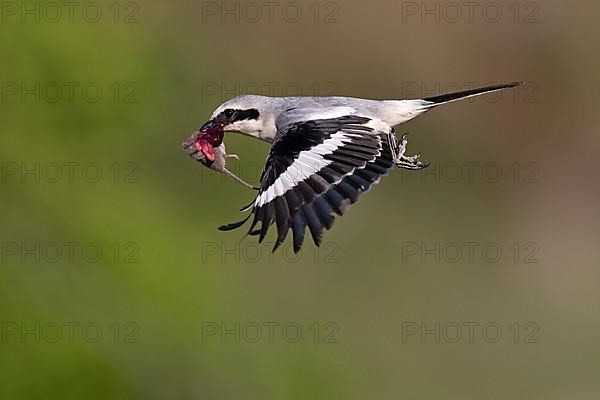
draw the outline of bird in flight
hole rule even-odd
[[[252,211],[241,221],[219,227],[221,231],[229,231],[240,227],[253,216],[248,235],[259,235],[259,244],[263,241],[271,225],[276,224],[277,236],[273,252],[282,244],[291,229],[293,238],[293,248],[296,253],[301,249],[307,227],[316,246],[320,244],[324,229],[331,229],[335,214],[342,216],[354,202],[394,166],[417,171],[426,167],[420,160],[420,155],[406,156],[406,134],[397,139],[393,128],[414,118],[440,105],[521,85],[519,81],[419,99],[405,100],[374,100],[346,97],[269,97],[253,95],[238,96],[223,103],[214,111],[210,119],[182,145],[184,150],[193,158],[213,170],[226,174],[245,186],[254,187],[225,168],[226,158],[238,158],[237,155],[226,153],[223,141],[224,133],[230,131],[253,137],[272,144],[261,176],[256,199],[241,211]]]

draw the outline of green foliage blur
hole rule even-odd
[[[494,22],[482,14],[487,3],[478,3],[472,18],[464,7],[457,18],[449,2],[351,2],[280,2],[270,17],[265,3],[180,1],[76,2],[71,11],[63,2],[1,2],[0,29],[0,163],[0,399],[588,399],[599,398],[598,241],[598,54],[597,1],[496,2],[502,13]],[[208,171],[185,155],[180,144],[209,117],[214,108],[235,94],[334,95],[388,99],[426,96],[480,85],[517,80],[528,82],[522,91],[444,106],[397,129],[410,132],[409,153],[419,153],[433,165],[419,173],[393,170],[325,234],[323,247],[316,250],[308,235],[301,255],[294,256],[289,242],[275,254],[240,230],[223,234],[215,227],[244,217],[238,210],[253,200],[253,192]],[[232,134],[226,137],[227,151],[241,156],[230,167],[255,184],[269,149],[266,144]]]

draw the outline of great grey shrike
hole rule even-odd
[[[185,151],[193,158],[212,169],[228,175],[244,185],[252,187],[225,167],[225,158],[238,156],[226,154],[223,139],[225,131],[237,132],[272,144],[260,180],[257,197],[241,211],[251,211],[247,218],[237,223],[221,226],[220,230],[228,231],[241,227],[253,214],[253,218],[248,234],[259,236],[259,243],[263,241],[270,226],[276,223],[277,237],[273,250],[283,243],[291,228],[293,236],[293,250],[298,253],[302,245],[307,226],[315,244],[320,245],[324,228],[330,229],[334,221],[333,213],[342,216],[353,203],[394,166],[406,169],[417,170],[427,167],[419,159],[419,155],[406,156],[406,134],[397,141],[393,127],[406,122],[440,105],[467,98],[518,86],[522,82],[513,82],[421,99],[405,100],[374,100],[346,97],[269,97],[253,95],[238,96],[223,103],[214,111],[210,119],[183,144]]]

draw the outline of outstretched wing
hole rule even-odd
[[[268,156],[261,178],[259,192],[254,202],[250,205],[252,212],[246,220],[218,228],[225,231],[237,228],[254,215],[249,234],[257,234],[261,243],[270,227],[275,222],[277,229],[277,239],[273,251],[284,241],[290,229],[293,233],[294,252],[300,251],[307,226],[315,244],[319,247],[324,229],[330,229],[334,221],[334,214],[343,215],[351,204],[357,201],[361,193],[368,191],[372,185],[394,165],[388,137],[391,128],[380,121],[360,116],[349,115],[341,117],[298,122],[291,124],[278,134]]]

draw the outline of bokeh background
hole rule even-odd
[[[597,399],[600,392],[598,202],[598,36],[599,2],[562,0],[475,2],[473,11],[458,2],[349,1],[276,3],[270,18],[268,4],[187,1],[81,2],[70,9],[62,3],[3,2],[0,49],[1,104],[0,265],[0,399],[400,399]],[[293,256],[289,244],[272,256],[269,245],[258,246],[241,232],[221,233],[215,227],[242,217],[238,209],[252,200],[253,193],[204,169],[181,152],[181,143],[226,99],[237,94],[341,95],[386,99],[424,96],[479,85],[518,80],[529,82],[520,91],[444,106],[398,129],[410,132],[409,152],[420,152],[433,166],[417,174],[393,171],[342,218],[338,218],[318,251],[308,239],[300,256]],[[225,139],[229,150],[242,158],[229,167],[254,183],[268,151],[268,145],[231,134]]]

